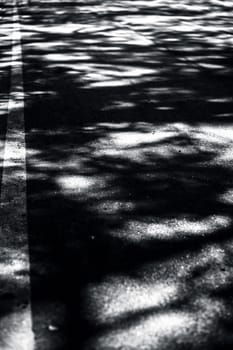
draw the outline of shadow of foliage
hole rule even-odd
[[[26,97],[27,164],[28,178],[28,209],[32,294],[32,309],[36,334],[42,335],[40,321],[44,312],[50,317],[52,311],[50,305],[66,305],[66,316],[60,314],[57,321],[66,334],[67,343],[63,346],[68,349],[99,349],[114,348],[182,349],[188,346],[193,349],[212,349],[233,343],[230,327],[232,323],[232,173],[231,162],[232,140],[229,136],[232,120],[232,51],[231,42],[232,18],[228,2],[208,1],[183,1],[147,2],[132,1],[110,3],[105,1],[47,2],[32,1],[30,7],[21,9],[24,58],[24,77]]]

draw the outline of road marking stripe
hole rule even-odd
[[[26,158],[24,116],[24,98],[22,56],[21,37],[19,17],[16,0],[13,0],[12,7],[12,48],[11,71],[11,87],[8,105],[8,110],[7,131],[5,145],[3,164],[0,204],[0,226],[1,256],[5,257],[3,261],[3,267],[0,273],[5,273],[9,282],[5,287],[6,289],[14,286],[15,297],[20,298],[19,294],[24,294],[19,301],[20,306],[15,306],[13,301],[8,314],[0,320],[0,349],[11,349],[30,350],[34,349],[34,338],[32,328],[32,321],[30,301],[30,269],[28,245],[27,224],[26,189]],[[18,273],[23,270],[23,274]]]

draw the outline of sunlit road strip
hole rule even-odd
[[[8,106],[8,115],[7,130],[3,163],[3,168],[0,203],[1,205],[0,220],[1,260],[0,279],[7,279],[8,283],[5,287],[15,294],[11,301],[6,301],[11,305],[7,305],[8,311],[5,316],[0,319],[0,349],[11,349],[30,350],[34,349],[34,339],[32,329],[32,321],[30,303],[30,293],[29,262],[27,228],[26,187],[26,158],[25,141],[24,118],[24,93],[23,84],[22,61],[21,35],[20,30],[19,17],[16,0],[12,4],[12,49],[11,72],[11,87]]]

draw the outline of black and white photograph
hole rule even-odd
[[[0,0],[0,350],[233,350],[233,0]]]

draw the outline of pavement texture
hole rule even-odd
[[[181,350],[185,349],[202,350],[232,349],[233,345],[233,235],[232,207],[233,201],[233,79],[233,2],[213,0],[176,0],[68,1],[32,1],[19,6],[21,24],[25,102],[27,186],[27,215],[29,244],[32,322],[35,335],[35,349],[61,350]],[[9,67],[0,63],[1,78],[0,95],[7,99]],[[4,113],[0,135],[3,148],[6,116]],[[20,291],[20,282],[15,288],[15,299]],[[4,23],[7,9],[5,7],[0,23]],[[0,46],[3,55],[7,51]]]

